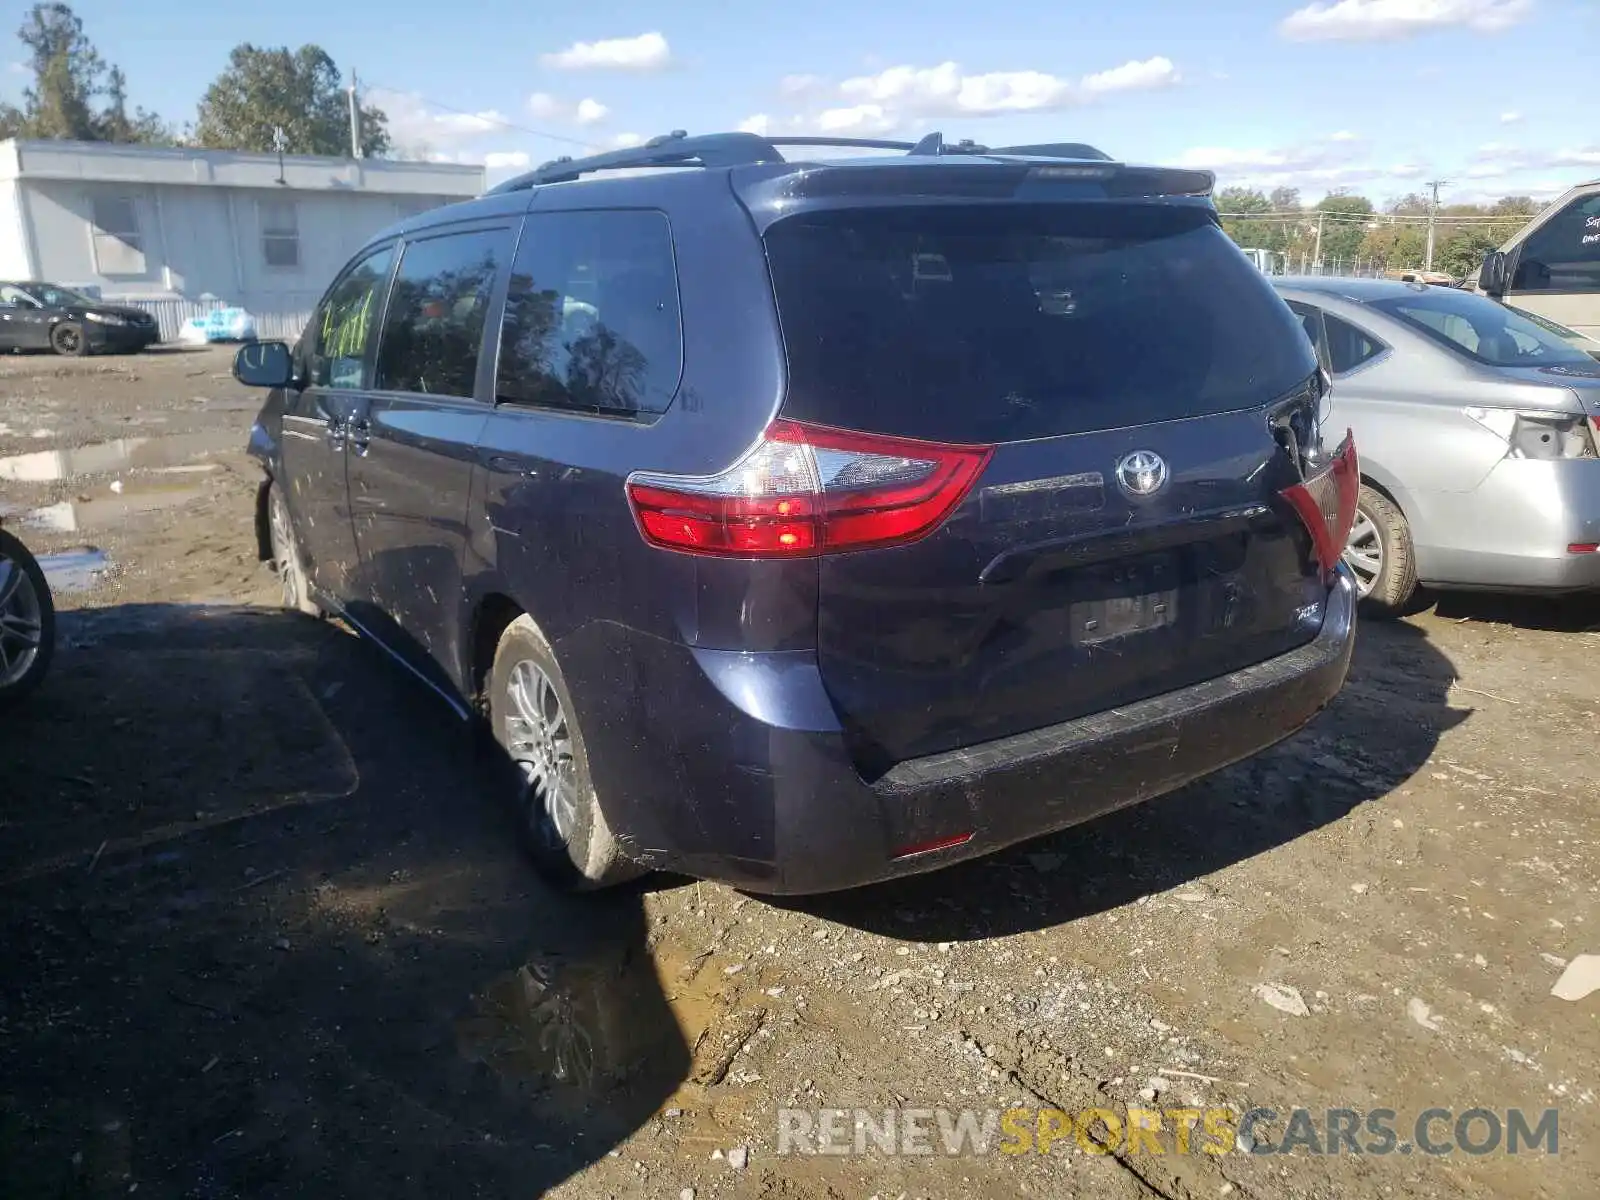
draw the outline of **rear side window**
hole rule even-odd
[[[1372,306],[1393,315],[1441,344],[1491,366],[1540,367],[1554,364],[1589,365],[1589,357],[1560,336],[1521,316],[1514,310],[1486,298],[1450,289],[1427,288],[1406,297],[1374,301]]]
[[[1329,313],[1323,313],[1328,344],[1330,370],[1336,374],[1348,372],[1377,356],[1385,347],[1353,325]]]
[[[375,389],[470,398],[473,394],[486,314],[499,266],[509,254],[510,231],[488,230],[450,234],[407,243],[389,297],[377,362]]]
[[[1317,369],[1314,350],[1299,321],[1203,210],[1136,205],[1098,206],[1056,204],[843,210],[794,216],[769,228],[766,242],[790,369],[786,415],[827,425],[955,442],[1002,442],[1127,426],[1259,406],[1293,390]]]
[[[310,330],[310,378],[313,386],[337,389],[360,389],[363,385],[363,373],[368,347],[374,335],[383,297],[382,290],[390,272],[393,250],[386,247],[358,262],[327,294],[317,312]]]
[[[527,219],[513,268],[501,334],[497,390],[499,401],[629,417],[659,414],[671,406],[682,370],[682,331],[677,279],[670,229],[665,215],[654,210],[535,214]]]

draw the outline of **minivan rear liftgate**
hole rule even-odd
[[[812,209],[774,222],[764,234],[790,370],[781,416],[746,458],[712,480],[635,477],[629,486],[645,538],[676,549],[748,557],[818,556],[818,666],[867,780],[905,761],[1053,725],[1215,678],[1295,649],[1318,634],[1342,508],[1354,509],[1353,459],[1340,459],[1338,485],[1305,490],[1323,384],[1311,348],[1286,309],[1221,232],[1208,208],[1125,203],[876,206]]]

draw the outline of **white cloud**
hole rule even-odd
[[[7,62],[5,68],[7,73],[21,76],[30,73],[30,67],[24,62],[12,60]]]
[[[801,97],[815,94],[826,86],[827,81],[820,76],[812,74],[791,74],[780,81],[779,90],[782,95],[793,97]]]
[[[1280,34],[1292,40],[1307,41],[1320,40],[1353,41],[1393,40],[1440,29],[1464,28],[1483,33],[1502,32],[1526,18],[1533,6],[1532,0],[1334,0],[1318,0],[1291,13],[1279,26]]]
[[[630,132],[622,132],[614,136],[611,140],[611,148],[622,149],[636,147],[644,144],[647,139],[641,134]]]
[[[916,118],[995,115],[1024,112],[1047,112],[1082,104],[1097,96],[1132,90],[1145,90],[1174,85],[1181,77],[1171,60],[1160,56],[1138,60],[1075,80],[1040,71],[1028,70],[966,74],[954,60],[930,67],[894,66],[875,74],[847,79],[838,85],[837,95],[851,104],[824,110],[816,119],[826,131],[888,131]]]
[[[1320,189],[1351,188],[1374,197],[1416,190],[1417,180],[1438,174],[1461,182],[1449,191],[1450,202],[1473,203],[1511,193],[1546,197],[1600,170],[1600,144],[1541,150],[1500,143],[1484,143],[1467,160],[1441,163],[1424,160],[1379,161],[1368,157],[1362,145],[1328,139],[1281,147],[1195,147],[1174,158],[1173,165],[1214,170],[1221,186],[1246,186],[1265,190],[1280,186],[1300,187],[1310,195]],[[1548,182],[1564,173],[1568,176],[1564,184]],[[1488,187],[1500,188],[1489,196]]]
[[[1359,136],[1353,132],[1349,131],[1339,131],[1330,135],[1330,140],[1334,142],[1353,142],[1359,140]]]
[[[1323,140],[1313,140],[1287,147],[1193,147],[1177,157],[1172,165],[1211,170],[1217,174],[1220,186],[1242,186],[1266,189],[1283,186],[1317,189],[1380,187],[1385,181],[1413,177],[1426,168],[1410,163],[1386,165],[1369,161],[1358,139],[1342,139],[1335,135]]]
[[[875,104],[862,104],[854,106],[828,109],[817,115],[816,124],[821,132],[836,135],[858,135],[867,136],[892,132],[898,122],[883,105]]]
[[[767,113],[753,114],[738,124],[737,129],[742,132],[752,133],[761,136],[766,136],[770,134],[772,129],[772,119]]]
[[[666,38],[660,32],[649,32],[634,37],[599,40],[592,42],[577,42],[561,52],[543,55],[541,59],[544,65],[563,70],[603,69],[629,71],[658,71],[671,63],[671,51]]]
[[[528,111],[538,120],[570,122],[582,125],[595,124],[605,119],[610,110],[607,106],[597,100],[587,97],[572,103],[549,93],[539,92],[530,95],[527,102]]]
[[[531,156],[526,151],[511,151],[507,152],[489,152],[483,156],[483,164],[489,171],[510,170],[528,170],[531,165]]]
[[[1181,77],[1171,60],[1163,56],[1157,56],[1141,61],[1130,61],[1118,67],[1085,77],[1080,85],[1085,92],[1097,94],[1131,90],[1149,90],[1173,85],[1181,81]]]
[[[1518,111],[1509,111],[1501,114],[1499,118],[1500,123],[1505,124],[1514,124],[1519,123],[1524,119],[1522,113]]]
[[[489,109],[473,113],[448,112],[428,105],[417,94],[373,88],[367,94],[367,100],[386,114],[391,139],[398,148],[415,150],[424,158],[433,152],[455,147],[503,129],[508,121],[499,110]]]
[[[530,95],[527,102],[527,107],[531,115],[538,119],[555,119],[565,115],[568,110],[563,101],[548,93],[538,92]]]

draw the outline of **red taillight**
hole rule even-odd
[[[625,485],[642,534],[653,545],[684,552],[735,557],[799,557],[913,542],[936,529],[964,498],[992,455],[992,447],[943,444],[833,429],[780,419],[732,466],[715,476],[691,477],[642,472],[632,474]]]
[[[1359,467],[1352,433],[1348,433],[1325,466],[1301,482],[1284,490],[1283,495],[1299,515],[1311,533],[1315,555],[1324,572],[1331,572],[1339,561],[1354,522],[1360,486]]]
[[[1600,553],[1600,543],[1570,544],[1567,549],[1569,553],[1576,554],[1583,554]]]

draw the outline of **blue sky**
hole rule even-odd
[[[1332,187],[1349,186],[1382,201],[1438,177],[1451,181],[1441,198],[1473,201],[1518,191],[1548,196],[1581,179],[1600,177],[1600,129],[1584,115],[1600,52],[1600,0],[1114,0],[1014,0],[1003,7],[962,0],[813,0],[800,5],[728,5],[707,0],[612,0],[559,7],[526,0],[275,0],[271,3],[80,0],[74,6],[103,55],[126,70],[133,101],[184,121],[234,45],[317,42],[358,73],[370,100],[387,110],[398,147],[409,154],[488,163],[492,180],[555,155],[609,147],[673,128],[907,136],[931,129],[988,143],[1084,139],[1124,159],[1198,165],[1217,170],[1221,184],[1295,185],[1312,201]],[[21,88],[20,45],[0,43],[0,91],[15,99]],[[29,4],[0,0],[0,31],[16,28]]]

